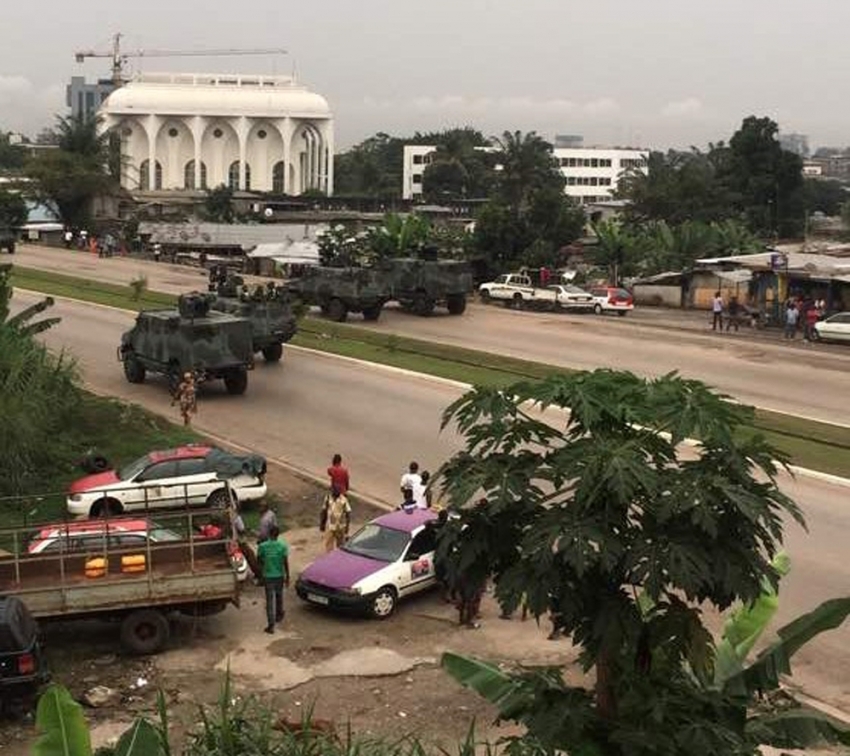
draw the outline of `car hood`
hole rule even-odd
[[[70,485],[69,490],[71,494],[100,489],[119,483],[120,479],[114,470],[111,470],[86,476],[75,481]]]
[[[318,558],[305,569],[301,574],[302,579],[331,588],[338,589],[350,588],[364,578],[386,567],[387,563],[353,554],[341,549],[337,549]]]

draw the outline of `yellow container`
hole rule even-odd
[[[122,573],[133,573],[144,572],[146,569],[146,555],[127,555],[121,557],[121,569]]]
[[[94,578],[105,576],[107,571],[107,560],[103,557],[88,558],[85,563],[85,574],[87,577]]]

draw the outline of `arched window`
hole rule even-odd
[[[192,190],[196,189],[195,182],[195,162],[194,159],[187,162],[184,169],[184,188],[188,190]],[[202,161],[200,164],[200,189],[204,191],[207,187],[207,171],[206,164]]]
[[[276,162],[273,167],[273,172],[272,189],[273,193],[282,194],[284,193],[284,179],[285,165],[283,161]]]
[[[228,185],[232,191],[236,191],[240,189],[239,177],[240,169],[240,165],[239,161],[235,161],[230,164],[228,172]],[[250,166],[247,162],[245,165],[245,186],[243,187],[244,191],[250,191],[251,185],[251,171]]]
[[[139,190],[144,191],[148,191],[151,189],[149,171],[150,161],[147,158],[140,163],[139,170]],[[162,166],[160,162],[156,160],[154,170],[154,190],[162,190],[163,175]]]

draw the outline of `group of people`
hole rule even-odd
[[[112,233],[108,232],[101,236],[97,236],[93,234],[89,234],[88,230],[84,228],[76,231],[70,228],[66,228],[63,234],[63,241],[66,249],[76,248],[80,250],[86,250],[101,257],[112,257],[119,249],[119,241]]]
[[[724,302],[721,292],[717,290],[712,300],[712,331],[723,331],[724,316],[726,320],[726,331],[728,332],[734,327],[736,332],[739,330],[740,324],[751,317],[746,307],[739,302],[737,296],[730,297],[729,302]]]
[[[826,302],[821,299],[816,300],[810,297],[794,296],[786,300],[784,312],[784,328],[783,333],[785,339],[793,340],[798,329],[802,328],[804,341],[811,342],[815,339],[815,325],[826,313]]]

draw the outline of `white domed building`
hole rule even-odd
[[[297,195],[314,189],[329,195],[333,193],[333,162],[334,148],[333,117],[326,99],[298,85],[291,77],[208,74],[160,74],[143,74],[111,93],[99,110],[105,128],[120,134],[122,161],[122,186],[131,191],[211,189],[223,184],[237,191],[255,191]]]

